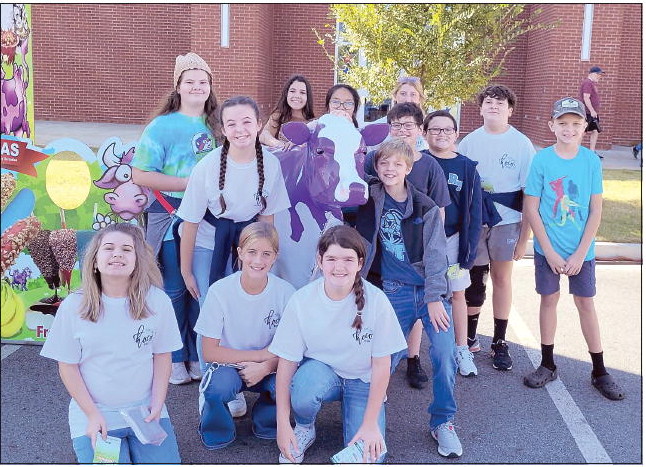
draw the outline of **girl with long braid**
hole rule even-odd
[[[245,226],[255,221],[273,223],[273,214],[291,207],[278,159],[261,145],[258,138],[261,127],[260,113],[256,102],[249,97],[237,96],[224,101],[220,107],[220,119],[224,141],[223,146],[207,154],[193,169],[183,198],[176,215],[184,221],[179,229],[181,237],[180,248],[180,269],[189,293],[198,300],[202,306],[209,286],[230,272],[237,257],[236,250],[240,233]],[[198,356],[201,351],[198,337]]]
[[[287,304],[273,340],[268,350],[279,357],[276,379],[277,433],[280,463],[302,463],[304,452],[315,440],[315,420],[323,402],[342,400],[343,437],[345,446],[361,440],[364,446],[364,462],[383,461],[385,429],[385,413],[384,402],[390,375],[391,355],[406,348],[406,342],[393,309],[384,293],[376,287],[361,278],[360,272],[366,257],[364,243],[358,232],[349,226],[337,225],[324,232],[318,243],[317,264],[324,276],[296,291]],[[293,430],[290,423],[290,406],[297,426]]]

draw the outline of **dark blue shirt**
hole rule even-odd
[[[418,274],[410,263],[406,250],[402,233],[402,219],[405,212],[407,201],[402,202],[398,202],[386,193],[384,203],[384,207],[381,216],[379,232],[379,240],[381,244],[382,255],[381,256],[381,276],[383,280],[397,280],[409,285],[424,285],[424,279]]]
[[[464,212],[468,207],[461,206],[461,192],[465,179],[465,165],[463,160],[465,156],[458,154],[456,158],[444,159],[432,155],[439,164],[444,172],[447,182],[451,204],[445,208],[445,234],[447,238],[458,232],[460,229]]]

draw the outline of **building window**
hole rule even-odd
[[[592,31],[593,20],[594,4],[584,4],[584,12],[582,34],[581,61],[590,61]]]
[[[230,4],[221,4],[221,29],[220,27],[221,35],[221,47],[225,48],[229,48],[230,18]]]

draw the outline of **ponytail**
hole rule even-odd
[[[352,327],[360,331],[362,327],[362,311],[364,307],[365,303],[364,291],[363,284],[360,273],[357,273],[355,279],[353,286],[353,290],[355,294],[355,303],[357,308],[357,312],[353,321]]]
[[[259,182],[257,195],[261,203],[262,208],[260,212],[263,213],[267,206],[266,200],[263,194],[263,190],[265,178],[264,171],[264,163],[261,142],[260,144],[259,137],[257,135],[255,147],[256,151],[257,167]]]
[[[228,139],[225,138],[221,152],[220,164],[219,179],[219,189],[220,193],[219,198],[221,209],[220,216],[224,213],[226,209],[226,203],[223,194],[225,184],[225,180],[227,161],[227,156],[230,144]]]

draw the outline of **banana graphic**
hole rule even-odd
[[[1,293],[2,297],[1,299],[0,322],[0,326],[3,326],[9,322],[14,317],[15,313],[15,302],[11,298],[11,286],[7,282],[3,280],[2,283]]]
[[[9,338],[14,336],[20,332],[25,320],[25,309],[22,301],[8,283],[5,290],[5,285],[3,282],[3,291],[2,296],[3,300],[1,313],[2,317],[0,328],[0,336],[3,338]],[[5,323],[5,308],[7,308],[10,315]]]

